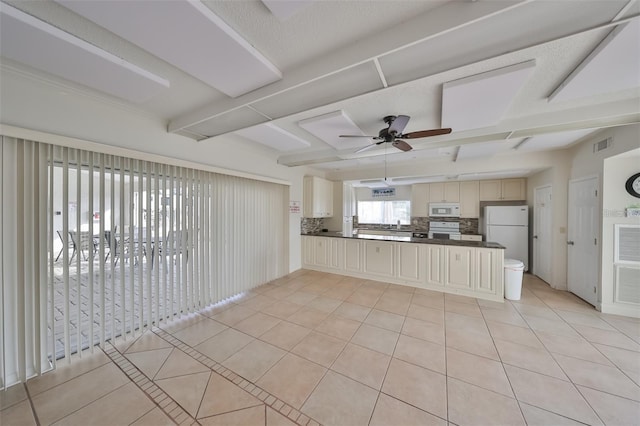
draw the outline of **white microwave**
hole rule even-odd
[[[429,217],[460,217],[460,207],[459,203],[429,203]]]

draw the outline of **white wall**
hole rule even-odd
[[[126,148],[142,153],[158,154],[168,158],[182,160],[207,166],[213,166],[283,180],[290,182],[290,200],[302,201],[302,179],[305,174],[318,174],[317,170],[301,167],[291,168],[277,164],[277,152],[250,143],[239,137],[229,135],[213,140],[199,142],[177,135],[166,133],[167,123],[111,98],[84,94],[37,76],[29,75],[3,67],[0,82],[0,123],[4,124],[103,144],[107,153],[110,147]],[[289,269],[293,272],[301,267],[300,213],[290,214],[289,243]]]
[[[527,203],[532,212],[534,207],[534,196],[536,188],[548,185],[552,185],[552,212],[551,257],[552,261],[551,268],[551,287],[562,290],[567,290],[567,250],[566,246],[567,236],[567,195],[569,170],[566,166],[569,155],[567,150],[554,151],[554,155],[549,159],[549,168],[528,178],[527,183]],[[530,255],[530,264],[534,266],[532,244],[533,238],[533,224],[529,227]]]

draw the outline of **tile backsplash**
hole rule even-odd
[[[301,234],[309,234],[321,232],[324,226],[324,218],[306,218],[302,217],[301,220]]]

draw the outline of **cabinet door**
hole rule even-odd
[[[395,243],[372,241],[364,241],[364,272],[378,275],[394,277]]]
[[[329,243],[327,237],[315,237],[314,252],[315,250],[315,264],[318,266],[322,266],[327,267],[329,264]]]
[[[357,240],[353,240],[345,239],[345,249],[344,254],[345,260],[345,269],[351,271],[358,272],[362,271],[362,258],[361,254],[362,246],[362,241]]]
[[[303,217],[308,218],[314,217],[314,207],[313,180],[311,176],[305,176],[303,179]]]
[[[444,183],[440,182],[441,183],[433,183],[429,184],[429,202],[434,203],[444,202]]]
[[[465,182],[460,182],[459,186],[460,190],[460,214],[462,218],[479,218],[479,181],[467,181]]]
[[[344,240],[340,238],[328,238],[329,246],[329,267],[333,269],[342,269],[342,260],[344,257],[343,251],[344,249]]]
[[[430,192],[429,189],[429,184],[412,184],[411,211],[411,217],[428,217],[428,203],[430,202],[429,197]]]
[[[484,181],[479,181],[479,201],[497,201],[501,200],[502,184],[500,180],[488,180]]]
[[[315,254],[314,249],[315,237],[307,236],[302,236],[303,258],[303,264],[308,265],[313,265],[315,262]]]
[[[444,261],[445,259],[444,246],[440,245],[426,245],[426,258],[427,262],[426,275],[426,281],[428,285],[444,286],[445,282],[444,277],[445,268]]]
[[[475,280],[476,286],[476,291],[483,293],[496,294],[496,286],[501,278],[497,276],[496,269],[497,271],[496,265],[498,253],[496,249],[490,249],[478,248],[476,251],[476,275]]]
[[[502,200],[526,200],[526,186],[525,179],[521,178],[516,179],[506,179],[502,180]]]
[[[453,288],[468,290],[473,290],[473,275],[474,259],[473,257],[474,249],[468,247],[448,246],[446,249],[446,275],[445,286]]]
[[[403,243],[397,243],[398,265],[398,278],[409,281],[420,282],[424,282],[425,272],[425,252],[423,244]]]
[[[458,203],[460,200],[460,186],[459,182],[447,182],[443,184],[444,199],[443,197],[444,202],[451,203]]]
[[[323,217],[333,217],[333,181],[323,180],[322,182],[323,190],[321,202],[322,209],[323,213]]]

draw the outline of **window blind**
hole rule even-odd
[[[81,357],[85,349],[90,350],[108,340],[134,338],[147,328],[200,309],[288,273],[288,186],[188,168],[6,137],[2,137],[1,164],[2,210],[0,218],[0,262],[2,279],[0,340],[2,345],[0,356],[2,388],[55,367],[56,362],[70,362],[74,353]]]

